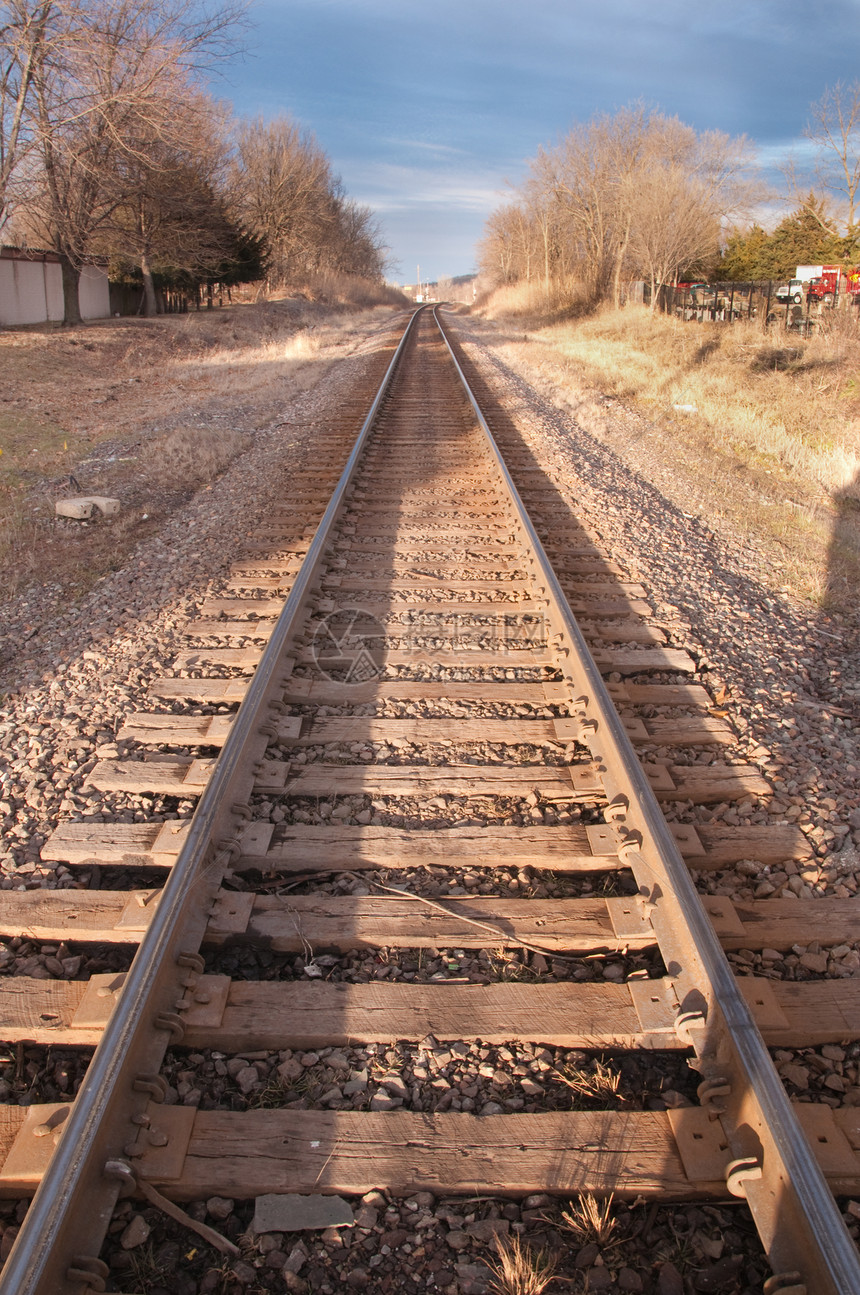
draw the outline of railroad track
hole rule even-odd
[[[8,1045],[96,1048],[75,1101],[0,1109],[1,1194],[35,1197],[0,1279],[0,1292],[109,1291],[119,1280],[99,1255],[118,1199],[134,1193],[166,1210],[226,1193],[237,1199],[387,1192],[508,1196],[591,1193],[678,1200],[745,1196],[774,1272],[766,1291],[814,1295],[860,1291],[858,1256],[831,1194],[860,1191],[860,1123],[853,1108],[789,1104],[767,1049],[837,1043],[858,1035],[860,997],[855,981],[789,983],[733,974],[724,952],[853,937],[851,903],[699,899],[689,874],[753,857],[774,864],[809,853],[797,829],[668,825],[659,804],[718,804],[769,793],[758,770],[720,756],[734,736],[694,674],[696,664],[654,623],[646,589],[596,545],[474,373],[469,386],[435,316],[420,310],[402,338],[377,393],[358,396],[363,416],[320,430],[320,464],[293,476],[267,529],[250,537],[222,596],[208,601],[171,676],[154,683],[151,711],[130,713],[118,736],[125,755],[100,761],[89,780],[104,795],[103,821],[61,823],[42,856],[94,872],[103,889],[3,892],[0,905],[3,936],[139,950],[127,970],[79,980],[8,978],[0,1002],[0,1035]],[[564,1051],[624,1051],[656,1052],[696,1071],[697,1101],[662,1110],[576,1110],[564,1105]],[[254,1059],[286,1053],[273,1103],[242,1110],[195,1105],[192,1077],[173,1087],[178,1057],[214,1055],[254,1090]],[[311,1107],[290,1083],[328,1057],[329,1090]],[[198,810],[137,822],[128,798],[144,795]],[[353,1048],[377,1049],[376,1085],[348,1065]],[[453,1054],[467,1067],[458,1085],[432,1077]],[[422,975],[425,955],[441,970]]]

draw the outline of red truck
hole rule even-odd
[[[822,301],[828,305],[832,304],[840,291],[843,272],[840,266],[834,265],[825,265],[821,266],[797,266],[797,277],[805,283],[808,301]]]

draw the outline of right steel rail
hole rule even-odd
[[[586,743],[602,779],[609,804],[607,814],[620,830],[621,850],[636,879],[642,903],[649,916],[681,1006],[675,1027],[692,1045],[703,1081],[699,1092],[720,1124],[733,1156],[727,1182],[732,1193],[746,1198],[775,1274],[764,1287],[768,1295],[856,1295],[860,1290],[860,1259],[810,1144],[795,1116],[783,1086],[650,785],[487,422],[434,309],[434,316],[510,493],[525,546],[533,554],[549,603],[549,616],[558,638],[562,672],[573,692]]]

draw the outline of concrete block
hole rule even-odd
[[[87,520],[91,518],[96,510],[105,516],[113,516],[119,513],[121,505],[118,499],[101,496],[87,496],[55,501],[55,515],[80,520]]]
[[[114,498],[99,496],[90,496],[88,497],[98,510],[105,516],[112,516],[117,515],[120,511],[120,501]]]
[[[90,499],[76,498],[55,501],[55,512],[57,516],[66,517],[79,520],[86,520],[91,518],[95,509],[95,505]]]

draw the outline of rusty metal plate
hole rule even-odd
[[[85,991],[70,1023],[72,1029],[78,1028],[83,1029],[104,1028],[112,1014],[125,979],[125,973],[104,973],[92,976],[87,984]]]
[[[643,763],[642,768],[653,790],[659,790],[670,791],[677,789],[668,767],[660,764],[647,764]]]
[[[627,685],[619,681],[620,682],[605,682],[606,690],[615,703],[630,701],[630,694]]]
[[[559,741],[580,741],[582,730],[581,722],[575,718],[557,718],[553,720],[553,724],[556,736]]]
[[[173,819],[163,822],[153,847],[153,853],[171,856],[178,856],[189,830],[191,819]]]
[[[674,1027],[678,1006],[673,983],[669,978],[655,979],[630,980],[626,982],[643,1034],[656,1033],[670,1037],[673,1045],[677,1048],[678,1042]]]
[[[594,794],[602,796],[604,792],[604,785],[602,779],[595,766],[591,763],[571,766],[569,770],[572,784],[576,794]]]
[[[312,683],[311,679],[299,677],[290,680],[288,691],[291,696],[306,697],[310,694]]]
[[[134,891],[130,896],[116,925],[116,929],[136,931],[146,931],[158,903],[160,891]]]
[[[243,856],[252,859],[258,859],[262,862],[269,848],[275,825],[270,822],[261,821],[249,823],[238,831],[237,836]]]
[[[279,793],[284,791],[288,780],[291,775],[291,767],[289,762],[272,759],[262,760],[258,773],[254,776],[254,790],[261,792],[272,792]]]
[[[726,896],[702,895],[702,903],[711,921],[718,936],[722,939],[730,937],[744,937],[745,929],[731,900]]]
[[[278,739],[281,741],[291,741],[300,738],[303,721],[303,716],[287,716],[280,718],[277,722]]]
[[[183,786],[189,790],[205,788],[210,778],[216,762],[214,758],[195,758],[190,765],[183,781]]]
[[[222,890],[218,892],[208,923],[207,937],[213,939],[245,933],[252,913],[255,898],[252,892],[234,892]]]
[[[42,1179],[71,1108],[69,1103],[34,1105],[28,1108],[26,1114],[0,1172],[0,1186],[25,1192],[36,1188]]]
[[[710,1183],[719,1184],[721,1189],[725,1191],[726,1170],[732,1159],[732,1153],[719,1120],[710,1120],[707,1111],[700,1107],[669,1109],[666,1113],[688,1181],[697,1184]]]
[[[632,940],[641,941],[649,938],[656,943],[652,924],[638,895],[629,897],[608,897],[605,902],[615,935],[621,940]]]
[[[691,825],[686,824],[670,823],[669,827],[682,854],[686,856],[702,856],[706,853],[704,846],[695,828]]]
[[[181,1178],[197,1112],[195,1107],[167,1106],[150,1102],[146,1110],[150,1121],[149,1128],[141,1128],[138,1143],[146,1142],[146,1150],[133,1158],[134,1172],[150,1182],[157,1183],[173,1181]],[[157,1141],[165,1139],[164,1145],[153,1145],[153,1138]]]
[[[216,715],[211,718],[206,731],[206,737],[209,743],[216,745],[221,745],[226,741],[232,726],[235,716],[231,715]]]
[[[759,1030],[763,1032],[776,1029],[788,1029],[790,1023],[776,998],[772,983],[765,978],[737,977],[736,983],[748,1006]]]
[[[601,824],[597,825],[587,825],[585,829],[591,853],[595,856],[612,856],[618,854],[619,840],[616,828],[610,824]]]
[[[793,1110],[807,1137],[823,1172],[831,1176],[856,1178],[860,1172],[860,1159],[842,1128],[837,1124],[833,1109],[826,1104],[794,1103]]]
[[[231,985],[231,978],[225,974],[201,975],[187,995],[192,1001],[189,1006],[182,1008],[182,1021],[188,1027],[203,1029],[213,1029],[219,1027],[222,1021]]]
[[[627,735],[631,741],[648,741],[651,737],[644,722],[640,719],[636,718],[622,718],[621,721]]]

